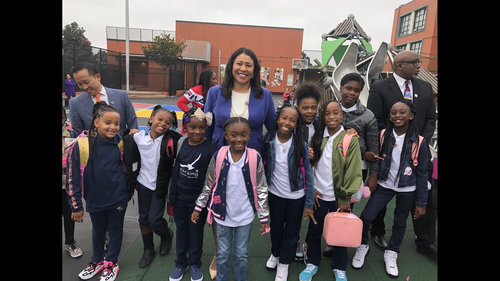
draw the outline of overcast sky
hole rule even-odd
[[[303,28],[303,50],[321,50],[321,34],[329,32],[347,18],[349,14],[353,14],[355,19],[372,39],[371,44],[376,51],[382,41],[389,43],[392,29],[392,23],[395,9],[401,5],[411,2],[410,0],[256,0],[244,2],[229,0],[129,0],[129,28],[136,28],[170,30],[175,30],[175,21],[180,20],[219,23],[299,28]],[[85,35],[91,42],[93,46],[106,48],[106,26],[112,26],[125,27],[125,0],[63,0],[62,30],[65,25],[75,22],[85,30]]]

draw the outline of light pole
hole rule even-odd
[[[126,25],[125,23],[126,29],[126,90],[128,93],[129,89],[129,0],[125,0],[125,17]]]

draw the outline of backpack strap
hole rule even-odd
[[[348,134],[346,133],[343,138],[342,146],[343,150],[343,155],[345,159],[347,156],[348,149],[352,138],[353,136],[352,134]]]
[[[247,148],[247,158],[249,165],[249,171],[253,189],[254,201],[255,206],[256,210],[259,210],[258,204],[257,191],[257,152],[256,150],[251,148]]]
[[[179,153],[182,145],[187,138],[187,136],[183,136],[180,138],[179,139],[177,143],[177,145],[176,158]],[[168,147],[168,144],[167,145]]]
[[[219,150],[216,156],[216,162],[214,171],[215,177],[215,184],[217,187],[221,168],[224,159],[227,154],[227,149],[228,151],[229,146],[222,146]],[[215,186],[212,190],[211,198],[210,202],[207,207],[208,212],[207,217],[207,223],[212,224],[213,220],[212,215],[213,217],[213,212],[212,208],[214,195],[215,193],[216,188]]]
[[[381,130],[380,134],[379,149],[380,151],[382,148],[382,143],[383,145],[385,130],[386,130],[385,128]]]
[[[117,145],[120,153],[120,159],[122,164],[122,168],[125,173],[127,172],[126,167],[123,156],[124,154],[124,143],[122,138],[118,143]]]
[[[414,142],[412,143],[411,154],[412,162],[414,166],[417,166],[418,165],[418,161],[419,149],[424,139],[423,137],[419,135],[418,137],[418,147],[416,142]],[[382,129],[380,133],[380,143],[379,141],[380,151],[382,148],[382,143],[383,145],[385,130],[387,129]]]
[[[173,139],[171,136],[169,139],[168,137],[166,148],[165,150],[167,157],[171,158],[172,157],[174,153]],[[177,151],[177,153],[176,156],[178,153]]]
[[[86,167],[88,161],[89,155],[89,141],[88,137],[81,137],[79,136],[77,140],[79,148],[80,161],[80,165],[83,165],[83,167]]]
[[[421,145],[424,138],[423,137],[419,135],[418,137],[418,147],[416,142],[414,142],[412,143],[411,156],[413,161],[413,165],[416,166],[418,165],[418,159],[419,149]]]

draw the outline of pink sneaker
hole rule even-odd
[[[104,268],[100,281],[112,281],[116,279],[119,270],[119,266],[118,265],[114,263],[109,261],[105,261],[104,264]]]

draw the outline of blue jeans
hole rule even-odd
[[[388,249],[399,253],[399,249],[404,237],[406,228],[406,222],[411,209],[415,200],[415,192],[397,192],[378,185],[376,191],[372,193],[360,217],[363,222],[362,244],[368,244],[369,240],[369,229],[370,225],[376,217],[380,210],[388,204],[395,195],[396,197],[396,207],[394,211],[394,219],[391,236],[387,248]]]
[[[218,244],[216,257],[217,271],[216,281],[229,281],[229,271],[230,257],[234,240],[234,270],[233,275],[235,281],[246,281],[248,262],[248,249],[250,237],[252,223],[244,226],[234,227],[229,227],[218,224],[216,224],[217,234],[217,238]]]

